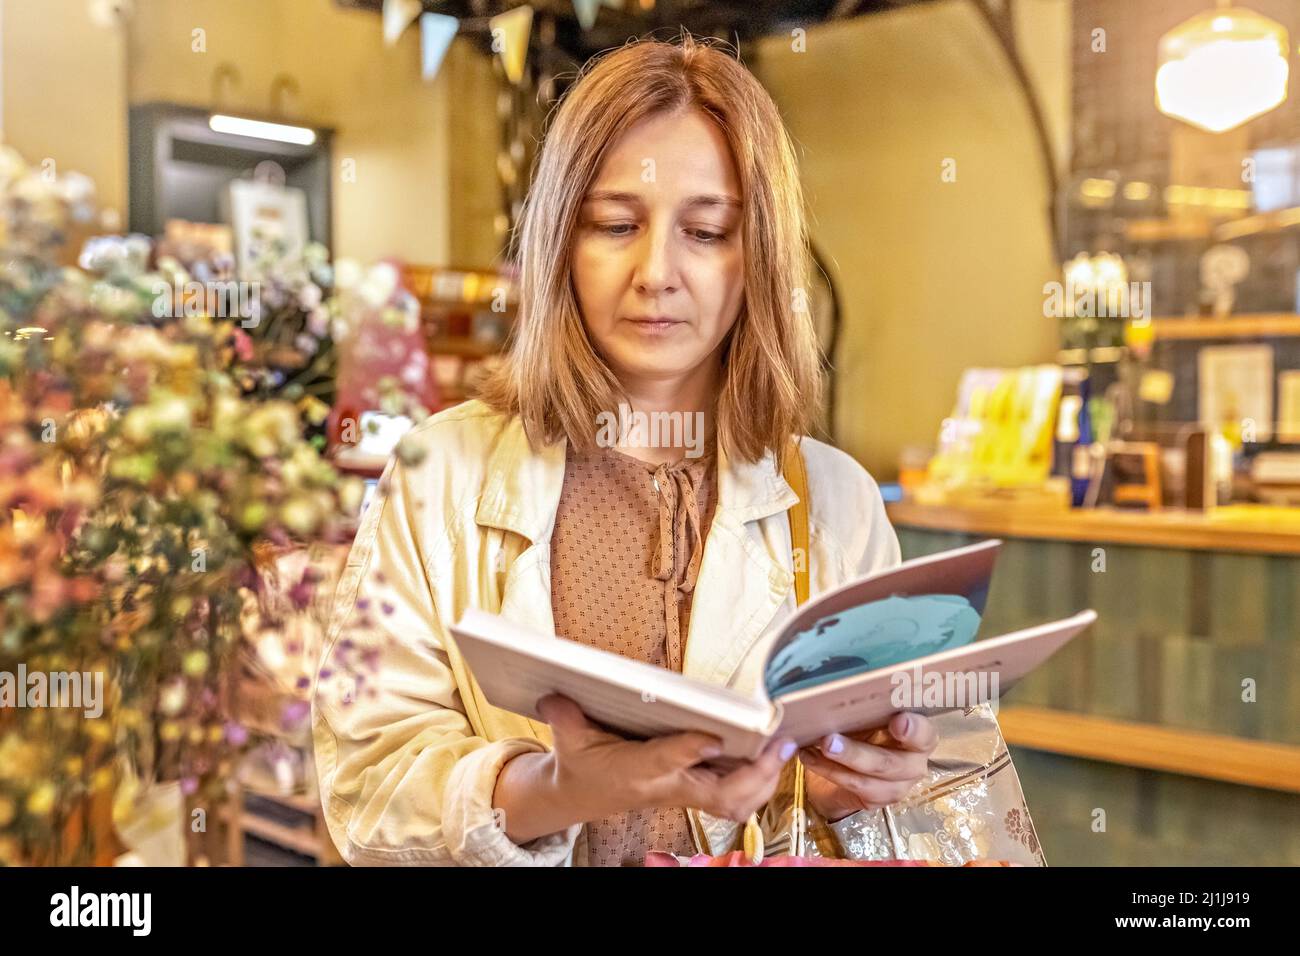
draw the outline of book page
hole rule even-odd
[[[779,636],[762,650],[767,656],[764,685],[770,698],[827,681],[968,644],[975,638],[988,594],[993,567],[1001,542],[995,540],[909,561],[887,571],[867,576],[824,594],[802,606],[780,630]]]
[[[878,669],[969,644],[974,638],[982,620],[968,599],[960,594],[894,595],[818,619],[812,627],[793,636],[769,662],[765,684],[772,700],[791,692],[855,674]]]
[[[1001,696],[1095,621],[1096,612],[1086,611],[1067,619],[1037,626],[885,668],[832,681],[787,694],[778,701],[782,716],[778,733],[791,736],[804,746],[829,733],[849,733],[884,726],[893,714],[902,710],[929,714],[969,708],[988,701],[996,706]]]

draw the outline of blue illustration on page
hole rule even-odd
[[[975,637],[981,621],[982,599],[974,605],[966,596],[945,594],[893,596],[822,617],[810,628],[800,632],[769,661],[764,679],[771,698],[830,681],[969,644]]]

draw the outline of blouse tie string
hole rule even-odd
[[[702,527],[694,478],[685,466],[671,468],[665,463],[659,465],[653,474],[660,501],[659,542],[655,577],[664,583],[665,610],[668,629],[668,664],[671,669],[681,672],[680,606],[681,598],[693,591],[698,575],[702,554]],[[675,543],[680,538],[688,538],[690,556],[685,568],[681,568],[677,560]]]

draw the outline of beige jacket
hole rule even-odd
[[[548,725],[489,705],[448,635],[448,627],[469,607],[484,608],[546,633],[553,632],[549,576],[550,540],[564,476],[565,442],[532,452],[518,419],[508,421],[479,402],[468,402],[434,416],[413,429],[406,440],[425,456],[416,464],[390,459],[377,495],[367,509],[343,573],[313,698],[313,733],[325,820],[341,855],[351,864],[582,865],[586,858],[583,824],[518,846],[508,838],[491,805],[495,782],[503,764],[520,753],[544,750],[551,742]],[[772,455],[755,464],[736,463],[720,453],[717,504],[700,568],[684,654],[683,673],[753,694],[760,685],[762,654],[749,654],[795,606],[788,509],[797,499]],[[811,591],[814,595],[864,573],[892,566],[900,561],[898,541],[888,521],[876,483],[852,457],[830,446],[806,437],[802,443],[809,483]],[[736,843],[738,824],[691,810],[702,852],[724,853]]]

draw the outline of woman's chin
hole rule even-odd
[[[649,380],[676,379],[686,375],[694,369],[704,357],[688,354],[681,347],[662,343],[647,342],[633,347],[624,346],[608,354],[610,365],[619,377],[629,376],[636,379]]]

